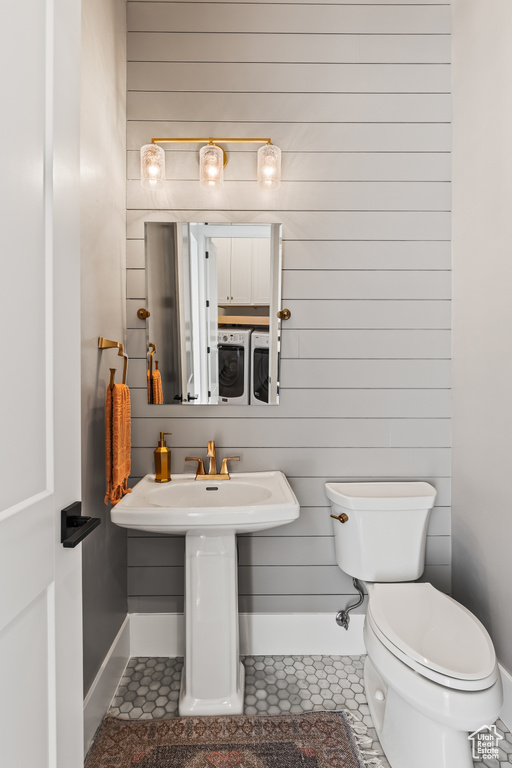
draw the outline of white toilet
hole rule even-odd
[[[364,674],[369,708],[381,745],[392,768],[472,768],[471,744],[468,739],[469,733],[494,722],[499,715],[503,699],[501,679],[492,642],[481,622],[465,608],[427,583],[411,583],[423,574],[427,524],[437,491],[426,482],[376,482],[372,483],[326,483],[326,490],[334,515],[341,517],[334,524],[337,563],[345,573],[365,583],[369,598],[364,630],[364,639],[367,652]]]

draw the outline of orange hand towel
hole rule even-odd
[[[152,402],[155,404],[163,404],[163,393],[161,376],[160,372],[157,368],[152,374]]]
[[[107,387],[106,400],[105,428],[106,446],[106,465],[107,491],[105,497],[106,505],[110,501],[113,505],[117,504],[125,493],[131,492],[126,486],[131,469],[131,416],[130,393],[128,386],[124,384],[114,384],[113,388]]]

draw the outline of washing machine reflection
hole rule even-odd
[[[258,405],[266,405],[269,401],[269,333],[254,331],[251,338],[251,404]]]
[[[229,327],[219,330],[218,337],[219,392],[219,403],[228,405],[237,404],[241,405],[249,404],[250,372],[250,341],[252,330],[242,330]]]

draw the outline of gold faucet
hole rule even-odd
[[[207,456],[210,460],[209,466],[209,470],[208,475],[216,475],[217,473],[216,456],[215,445],[214,441],[208,441],[207,450]]]
[[[201,458],[191,457],[186,457],[184,461],[196,461],[198,462],[195,480],[229,480],[230,476],[228,472],[227,463],[229,461],[240,461],[240,456],[223,458],[220,474],[217,471],[216,454],[214,441],[209,441],[207,448],[207,458],[210,458],[209,470],[207,474],[205,473],[203,460]]]

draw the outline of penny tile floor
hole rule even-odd
[[[363,681],[364,656],[315,656],[246,656],[242,658],[245,668],[245,714],[296,714],[316,710],[348,710],[367,727],[372,743],[369,747],[381,761],[384,768],[389,768],[377,738],[369,712]],[[178,702],[183,658],[160,658],[137,657],[130,659],[110,707],[109,714],[126,719],[154,719],[178,716]],[[498,733],[504,738],[499,742],[499,760],[477,760],[474,764],[475,768],[512,768],[512,735],[499,719],[496,724]]]

